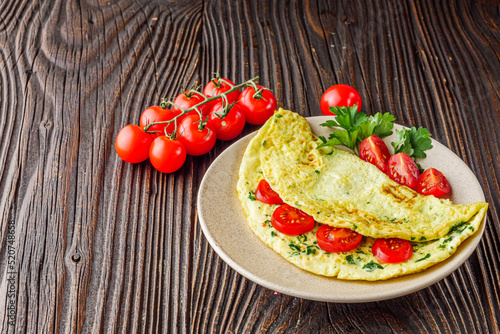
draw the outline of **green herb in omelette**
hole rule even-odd
[[[300,246],[297,245],[292,242],[290,242],[289,245],[290,248],[295,251],[300,252],[301,250]]]
[[[385,269],[381,265],[377,263],[372,260],[373,261],[371,261],[363,266],[362,269],[368,271],[368,272],[372,272],[376,270],[377,269]]]
[[[256,199],[254,195],[256,194],[252,191],[251,190],[248,194],[248,198],[253,201],[257,200]]]
[[[356,264],[354,258],[353,260],[353,255],[351,254],[352,255],[347,255],[346,258],[345,258],[348,264],[354,264],[352,265]]]
[[[425,260],[431,257],[430,253],[427,253],[424,257],[419,259],[415,261],[415,263]]]

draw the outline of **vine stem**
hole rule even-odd
[[[151,126],[159,124],[169,124],[175,121],[175,128],[171,136],[174,136],[177,131],[177,119],[191,111],[195,110],[200,116],[200,124],[201,130],[207,122],[205,121],[204,123],[202,114],[198,108],[202,105],[221,98],[223,99],[223,105],[226,101],[226,109],[228,104],[227,101],[227,96],[233,92],[245,87],[250,86],[256,87],[255,83],[259,78],[258,76],[238,85],[232,85],[221,79],[225,83],[229,84],[232,88],[224,93],[210,97],[208,97],[201,93],[195,90],[191,89],[190,92],[196,93],[203,97],[205,100],[187,109],[182,108],[170,101],[168,101],[165,103],[167,107],[172,105],[181,110],[181,113],[170,120],[166,121],[152,122],[145,126],[143,130],[148,133],[152,133],[154,131],[148,131]]]

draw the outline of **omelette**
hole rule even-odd
[[[262,127],[247,147],[240,167],[237,191],[250,228],[267,245],[291,263],[316,274],[354,280],[381,280],[421,271],[450,257],[462,242],[477,231],[486,213],[488,204],[482,202],[466,205],[454,204],[448,200],[419,194],[412,190],[393,181],[375,166],[346,151],[333,147],[316,148],[321,142],[312,132],[306,120],[298,114],[280,109]],[[269,205],[255,199],[254,192],[261,179],[267,180],[272,189],[278,193],[285,203],[301,210],[314,217],[316,225],[312,231],[298,236],[289,236],[279,232],[271,224],[272,213],[280,205]],[[347,252],[333,253],[324,252],[317,244],[316,232],[321,224],[351,229],[364,236],[357,248]],[[394,264],[379,262],[372,253],[371,247],[377,238],[399,238],[409,240],[413,248],[413,255],[408,261]]]

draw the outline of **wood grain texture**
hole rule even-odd
[[[47,333],[51,332],[120,333],[152,332],[185,333],[226,332],[333,333],[388,332],[451,333],[465,332],[500,333],[500,4],[494,1],[234,1],[66,0],[0,0],[0,234],[0,332]],[[363,97],[363,109],[370,114],[380,111],[393,113],[401,124],[427,127],[435,138],[460,156],[476,174],[490,204],[485,234],[475,253],[457,271],[431,287],[404,297],[375,303],[357,304],[321,303],[278,294],[249,281],[228,267],[209,246],[198,224],[196,208],[197,189],[210,163],[233,142],[218,142],[214,150],[202,157],[190,157],[179,171],[168,176],[155,171],[148,162],[132,165],[122,162],[114,151],[114,138],[124,125],[137,122],[143,109],[179,92],[179,86],[207,82],[215,70],[238,83],[259,74],[261,83],[274,91],[280,105],[306,116],[319,114],[320,94],[333,83],[354,85]],[[15,221],[16,277],[15,281],[17,314],[14,325],[8,325],[8,221]],[[242,136],[258,129],[247,124]]]

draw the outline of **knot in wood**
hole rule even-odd
[[[76,253],[77,254],[73,254],[71,259],[72,259],[73,262],[77,263],[79,262],[81,258],[80,254]]]

